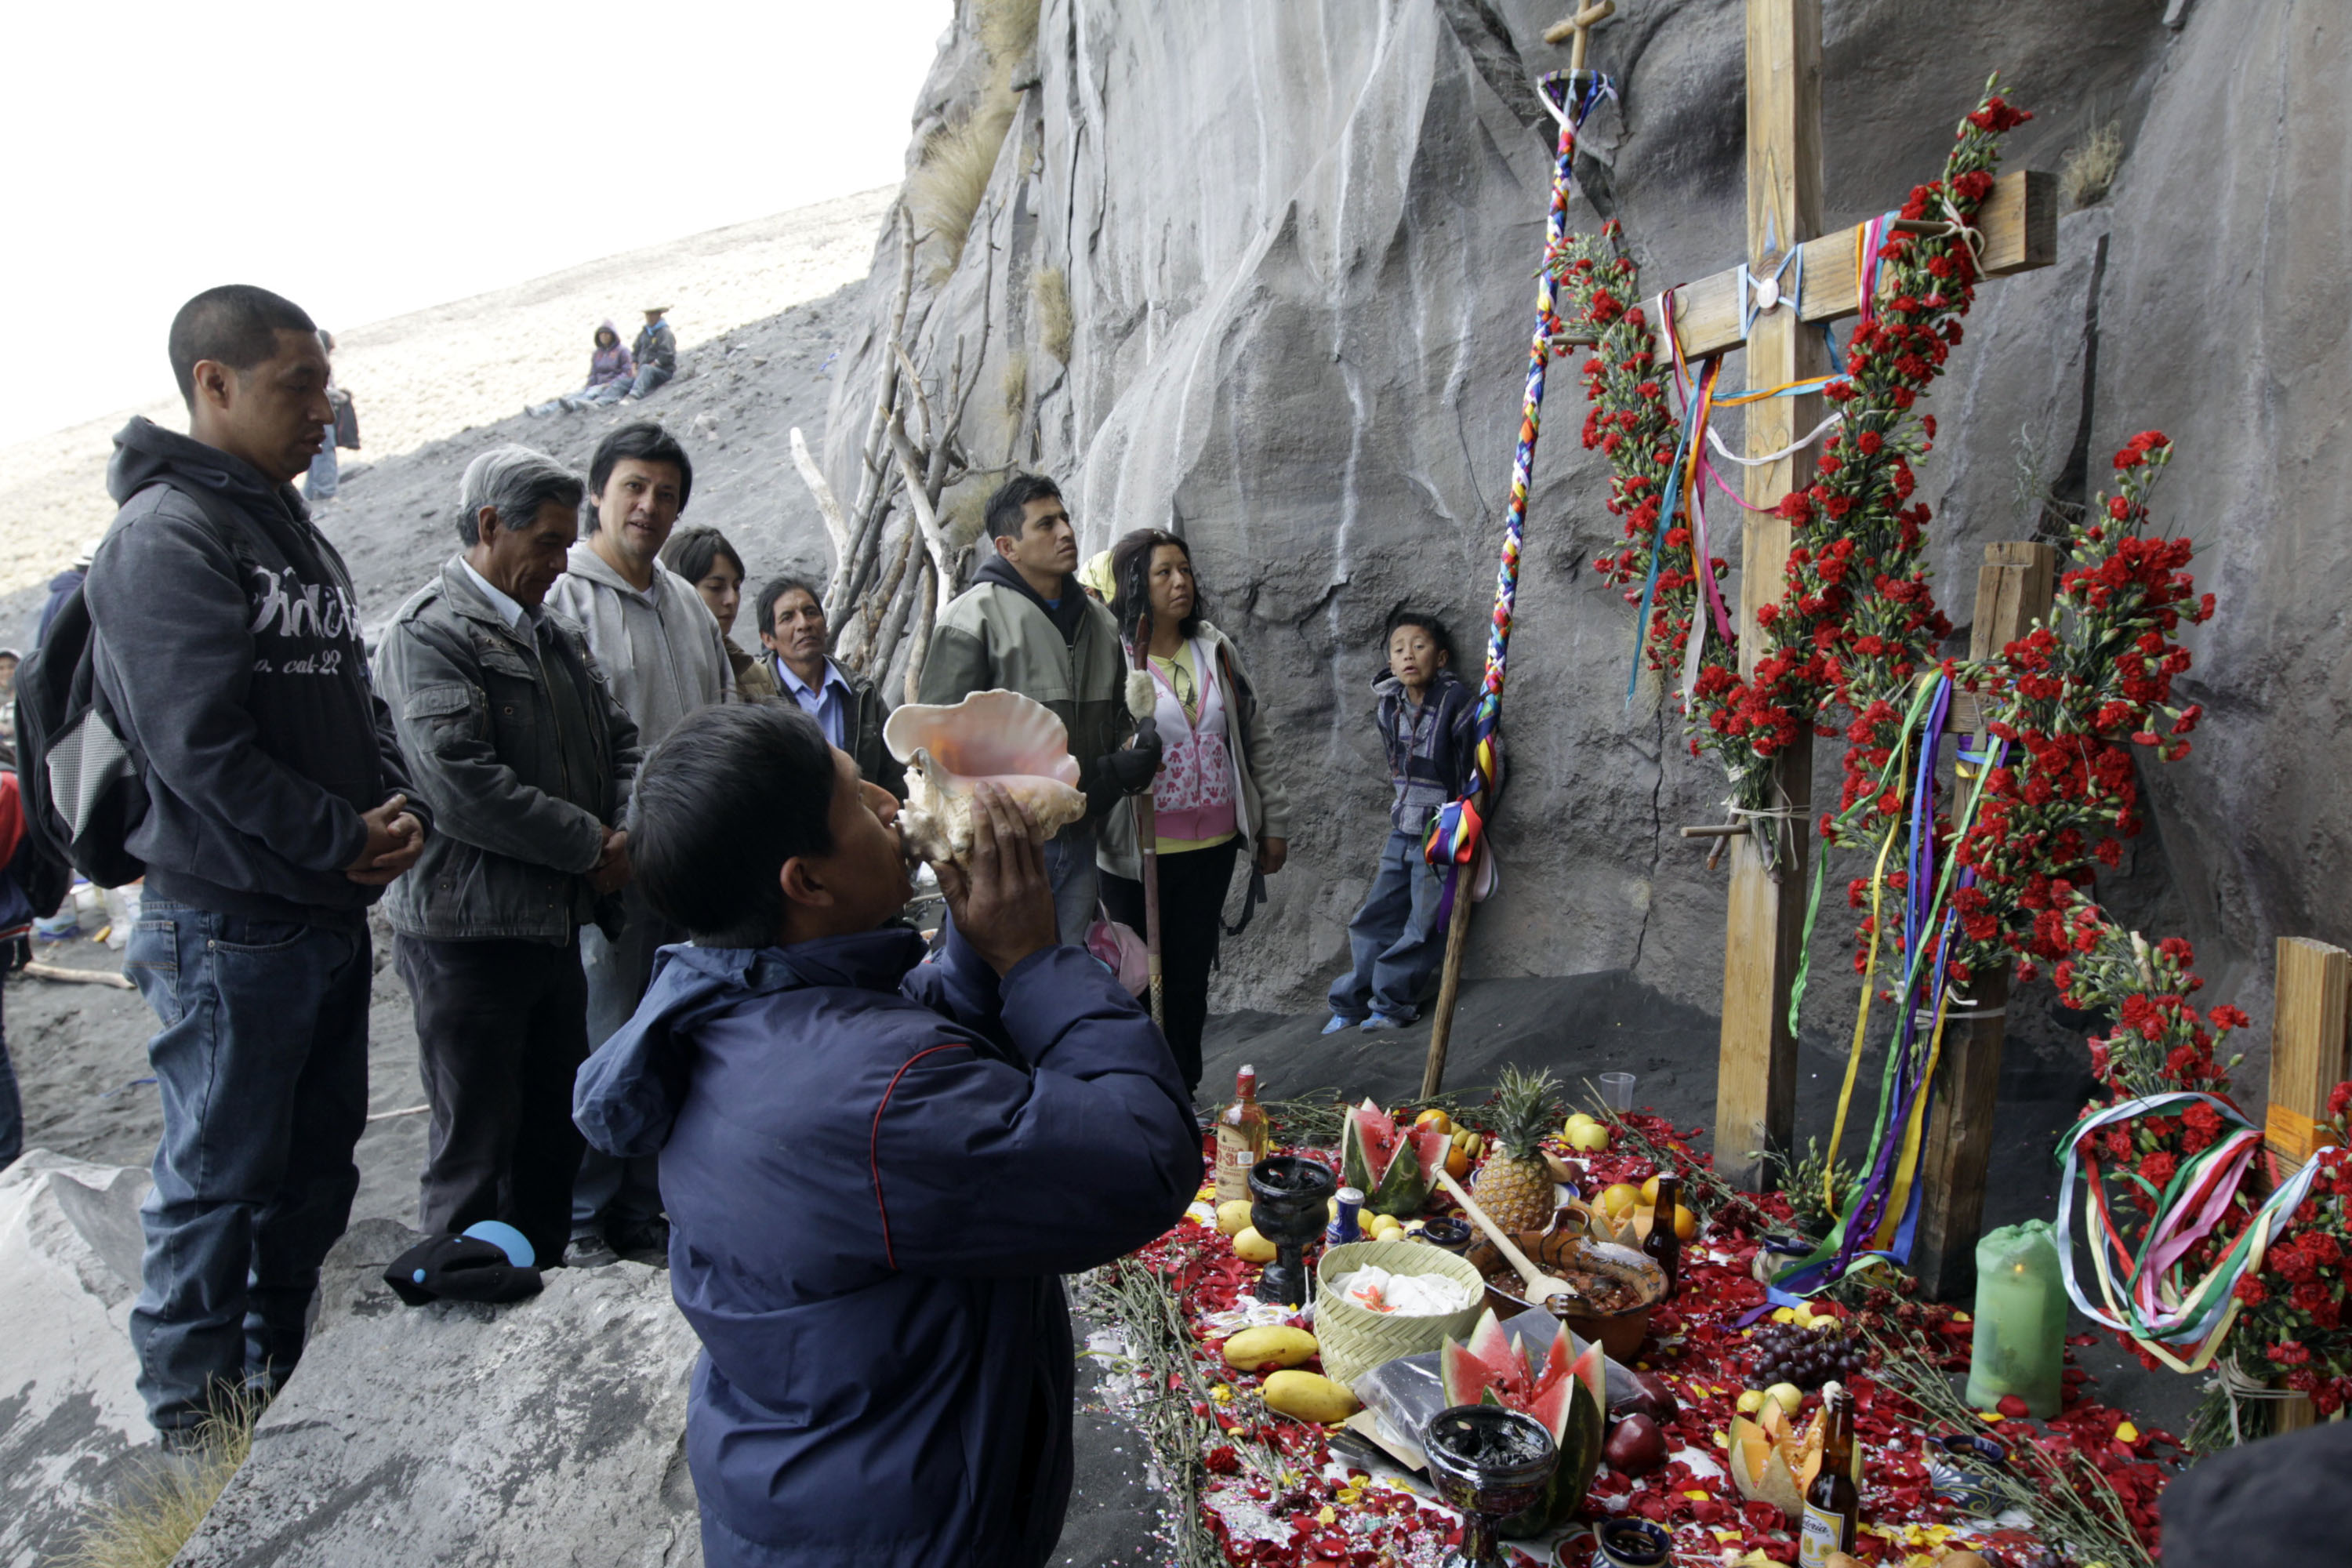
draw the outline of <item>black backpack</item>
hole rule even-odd
[[[128,849],[128,840],[149,811],[145,757],[101,689],[96,672],[97,633],[87,604],[87,578],[60,605],[38,647],[21,662],[16,686],[17,769],[27,830],[39,870],[26,892],[42,913],[57,908],[77,870],[99,888],[119,887],[142,878],[146,867]],[[243,521],[202,489],[158,480],[194,504],[242,563],[249,559]],[[53,881],[56,898],[44,900]]]
[[[60,606],[39,647],[22,662],[16,686],[17,769],[36,884],[24,889],[38,912],[47,913],[58,906],[76,870],[100,887],[117,887],[141,879],[145,868],[126,846],[149,808],[143,760],[95,678],[96,633],[86,600],[86,584],[75,587]]]

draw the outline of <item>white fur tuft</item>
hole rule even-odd
[[[1134,669],[1127,674],[1125,696],[1130,713],[1139,722],[1153,715],[1157,706],[1157,696],[1154,680],[1147,670]]]

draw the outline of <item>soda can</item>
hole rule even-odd
[[[1343,1185],[1336,1194],[1337,1211],[1326,1228],[1326,1245],[1331,1247],[1360,1240],[1359,1215],[1365,1195],[1360,1189]]]

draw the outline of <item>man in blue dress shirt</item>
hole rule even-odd
[[[888,713],[871,682],[848,675],[828,657],[830,632],[823,605],[815,590],[799,579],[784,576],[770,580],[754,601],[754,620],[767,662],[784,697],[815,720],[830,743],[851,755],[864,778],[905,799],[905,767],[883,744],[882,729]]]

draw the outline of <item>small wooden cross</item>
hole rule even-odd
[[[1857,310],[1854,236],[1822,237],[1822,0],[1748,0],[1747,10],[1747,264],[1677,290],[1677,329],[1690,355],[1745,346],[1747,383],[1763,388],[1819,377],[1828,371],[1824,336],[1814,325]],[[1789,1152],[1794,1120],[1796,1043],[1787,1026],[1789,997],[1800,960],[1811,809],[1810,731],[1782,753],[1774,773],[1777,803],[1790,811],[1778,866],[1768,866],[1752,835],[1733,839],[1714,1150],[1717,1171],[1737,1184],[1757,1190],[1768,1175],[1764,1154]],[[1979,218],[1984,270],[1992,276],[2049,265],[2055,256],[2055,184],[2046,174],[2022,174],[2002,179]],[[1790,524],[1765,510],[1745,515],[1740,560],[1740,668],[1750,675],[1764,645],[1758,612],[1780,595],[1791,534]],[[1755,457],[1782,449],[1820,422],[1821,398],[1811,395],[1766,399],[1747,405],[1746,450]],[[1796,465],[1811,458],[1794,454],[1746,468],[1744,490],[1750,506],[1769,508],[1794,487]],[[1801,246],[1802,260],[1782,264]]]
[[[1614,14],[1615,0],[1598,0],[1598,3],[1583,6],[1576,14],[1555,24],[1542,34],[1546,43],[1557,46],[1564,42],[1571,44],[1570,71],[1585,70],[1589,29]]]

